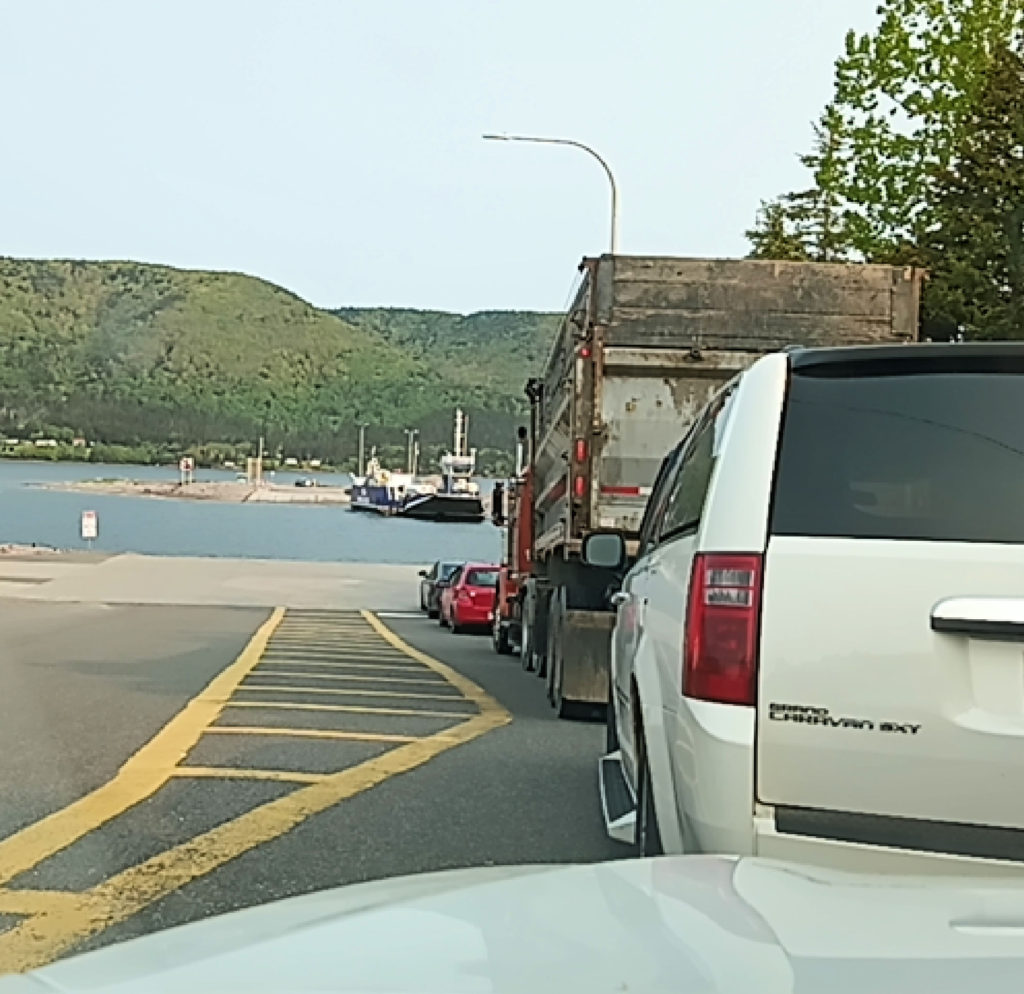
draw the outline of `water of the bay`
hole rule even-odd
[[[500,551],[500,532],[488,521],[478,524],[445,524],[385,518],[350,511],[347,507],[292,504],[244,504],[91,494],[44,489],[37,485],[93,479],[176,480],[177,470],[170,467],[128,466],[0,460],[0,543],[33,543],[67,549],[87,548],[80,536],[81,512],[88,510],[98,513],[100,537],[92,546],[101,551],[174,555],[394,563],[425,563],[438,559],[497,561]],[[233,471],[198,470],[196,480],[234,480]],[[348,485],[349,477],[324,473],[316,476],[323,485]],[[274,481],[291,487],[301,474],[279,472]],[[481,480],[482,491],[490,486]]]

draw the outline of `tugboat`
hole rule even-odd
[[[409,496],[416,496],[431,488],[418,486],[411,474],[396,473],[383,469],[374,451],[367,465],[364,476],[353,478],[350,502],[350,509],[354,511],[368,511],[388,516],[401,514],[405,503]]]
[[[453,450],[441,457],[442,481],[440,487],[417,480],[412,474],[391,472],[382,469],[375,455],[371,457],[364,476],[353,480],[350,509],[354,511],[369,511],[385,515],[440,522],[482,522],[486,516],[478,485],[473,480],[475,468],[475,450],[468,449],[468,420],[460,409],[456,412]]]

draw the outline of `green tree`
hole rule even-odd
[[[933,175],[935,196],[930,213],[936,223],[924,240],[924,259],[933,273],[923,301],[925,324],[971,338],[1024,339],[1024,59],[1019,52],[1006,48],[998,51],[982,77],[975,104],[965,119],[950,163]]]
[[[807,247],[809,257],[888,261],[919,242],[936,221],[932,213],[934,181],[951,162],[994,53],[1017,45],[1024,33],[1024,4],[1019,0],[881,0],[877,29],[862,35],[850,31],[836,66],[834,97],[815,130],[815,149],[801,160],[812,171],[813,185],[807,192],[782,196],[781,226]]]
[[[836,101],[848,139],[845,170],[838,193],[848,203],[850,248],[865,259],[883,259],[903,242],[917,242],[932,223],[930,190],[934,176],[949,166],[993,54],[1019,42],[1024,24],[1024,7],[1019,0],[886,0],[879,6],[880,24],[873,34],[847,34],[845,52],[836,63]]]
[[[844,204],[840,193],[844,168],[845,139],[841,115],[833,105],[829,105],[814,128],[814,146],[812,151],[799,157],[801,164],[810,171],[813,185],[805,191],[788,194],[775,201],[762,204],[754,229],[746,233],[754,248],[751,257],[760,258],[836,261],[846,257],[848,250],[845,235]]]
[[[752,246],[749,258],[760,259],[803,261],[809,258],[808,249],[788,210],[789,204],[784,200],[775,200],[767,202],[762,201],[756,217],[754,227],[745,233]]]

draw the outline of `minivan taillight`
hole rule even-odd
[[[698,554],[694,559],[690,583],[686,622],[682,683],[684,696],[712,702],[746,705],[756,705],[758,633],[764,557],[756,554]]]

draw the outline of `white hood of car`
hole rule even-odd
[[[56,991],[108,994],[193,994],[241,992],[414,992],[418,994],[477,992],[707,992],[861,994],[866,991],[978,992],[1024,991],[1024,885],[1010,881],[904,878],[846,874],[754,859],[718,857],[667,857],[586,865],[489,868],[428,874],[342,888],[282,901],[169,930],[56,963],[28,975],[0,978],[0,994],[41,994]]]

